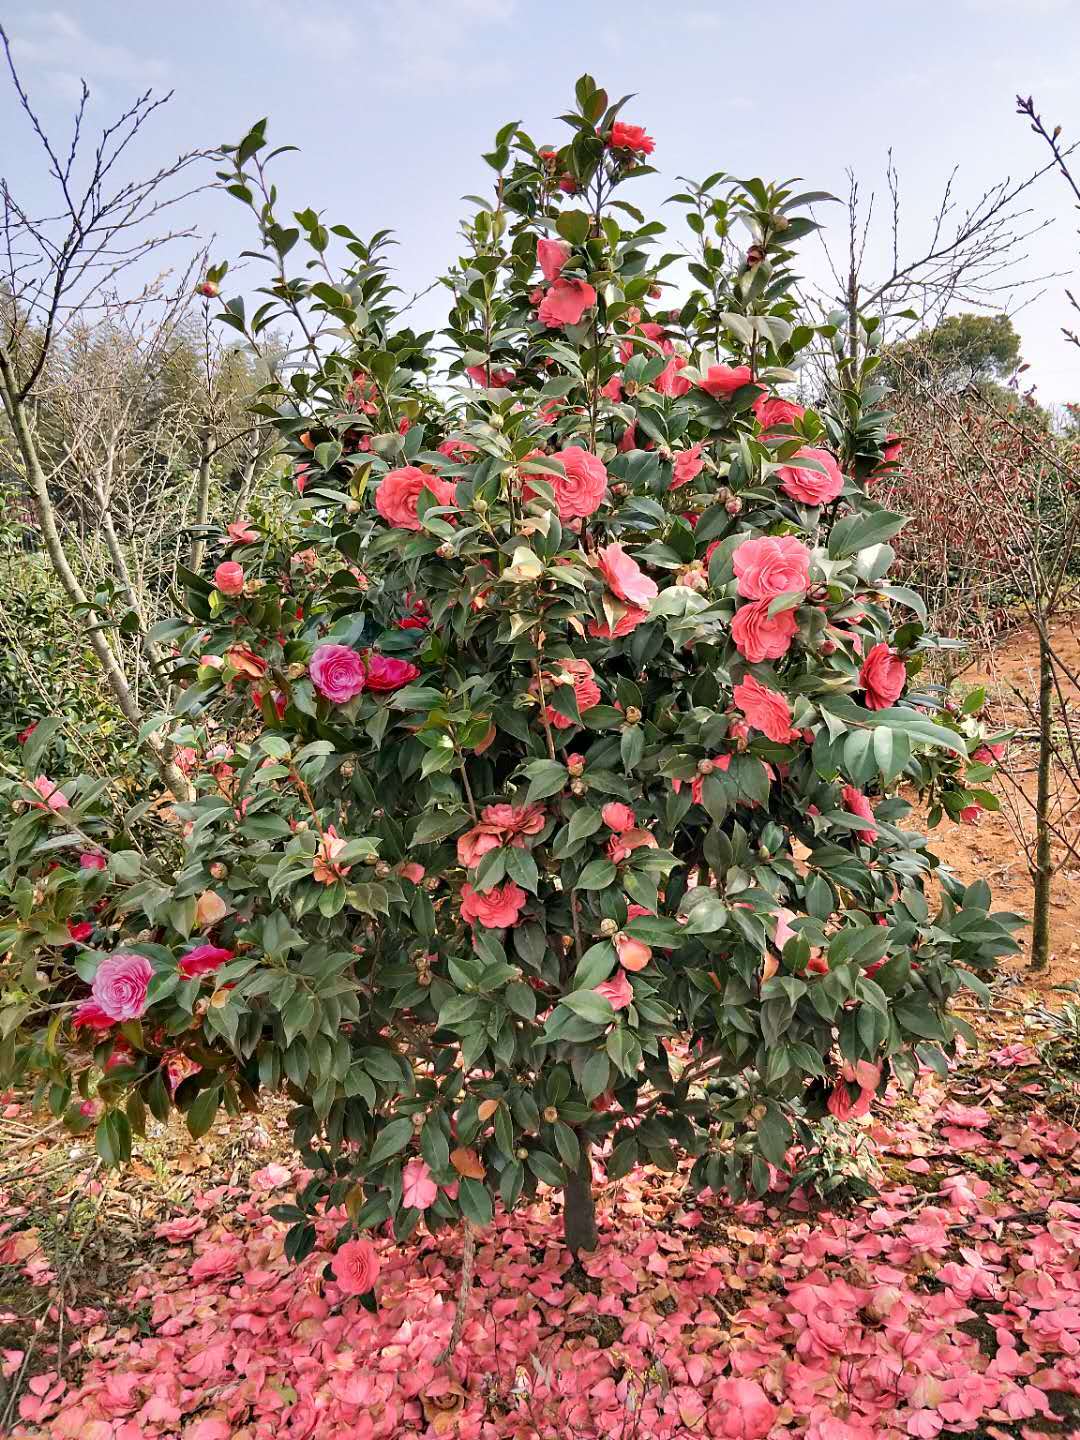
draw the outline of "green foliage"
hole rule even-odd
[[[1020,362],[1020,339],[1008,314],[965,313],[949,316],[909,339],[890,346],[886,354],[887,372],[894,383],[902,384],[905,371],[909,369],[950,389],[961,389],[975,382],[1004,382],[1014,374]]]
[[[899,783],[930,794],[939,811],[964,804],[992,767],[968,761],[984,738],[974,716],[943,712],[917,679],[931,645],[916,596],[886,581],[898,522],[865,493],[890,428],[873,344],[828,413],[798,412],[763,428],[757,400],[790,380],[820,331],[798,312],[792,257],[814,195],[717,174],[675,196],[698,243],[691,295],[663,303],[662,229],[622,196],[646,164],[605,142],[619,108],[583,76],[563,147],[543,150],[511,123],[486,157],[499,182],[465,227],[468,249],[449,276],[448,370],[434,374],[432,337],[398,328],[383,233],[366,241],[306,210],[285,221],[263,179],[264,125],[227,153],[222,182],[254,215],[270,265],[253,307],[230,298],[221,319],[250,340],[291,316],[311,341],[307,364],[263,397],[294,466],[288,521],[227,541],[232,570],[183,575],[191,620],[159,627],[183,691],[172,733],[199,774],[177,859],[145,862],[121,832],[106,840],[110,871],[82,874],[74,859],[98,799],[79,782],[58,810],[19,787],[3,882],[20,923],[9,926],[8,1068],[40,1072],[41,1095],[59,1112],[96,1077],[65,1023],[110,951],[145,955],[153,974],[144,1013],[101,1037],[96,1058],[119,1060],[96,1085],[109,1106],[98,1153],[121,1157],[143,1110],[184,1109],[193,1133],[284,1085],[302,1155],[316,1173],[295,1211],[290,1254],[306,1245],[305,1211],[341,1202],[357,1228],[392,1220],[399,1237],[464,1216],[478,1223],[577,1168],[583,1149],[611,1144],[609,1175],[691,1154],[695,1184],[761,1191],[853,1074],[911,1079],[920,1060],[938,1067],[966,1027],[948,1003],[1012,948],[1013,917],[992,914],[986,885],[960,885],[910,829]],[[733,557],[748,540],[792,540],[811,568],[799,585],[758,602],[789,633],[770,659],[749,659],[734,639],[748,604]],[[826,469],[805,447],[831,449],[845,470],[842,492],[820,507],[789,494]],[[877,644],[910,682],[904,697],[871,697],[860,665]],[[90,944],[65,947],[60,924],[102,898]],[[564,239],[559,280],[537,282],[537,240]],[[440,1186],[424,1212],[402,1202],[409,1165]],[[321,266],[333,236],[348,257],[331,281]],[[854,792],[880,796],[872,822],[851,810]],[[578,490],[566,478],[584,450],[595,460]],[[755,684],[771,696],[771,720],[750,705]],[[197,941],[204,970],[180,963]],[[576,296],[554,325],[549,303]]]

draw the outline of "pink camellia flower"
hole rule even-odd
[[[346,704],[361,693],[369,681],[368,670],[361,655],[350,647],[336,643],[322,644],[316,649],[309,664],[309,672],[315,689],[334,704]]]
[[[374,693],[385,693],[397,690],[418,678],[421,672],[418,667],[410,662],[394,657],[385,656],[375,651],[368,651],[365,660],[365,673],[364,682],[367,689]]]
[[[833,1086],[827,1101],[827,1109],[832,1116],[839,1120],[858,1118],[868,1113],[874,1093],[872,1090],[861,1089],[858,1098],[853,1102],[848,1085],[845,1081],[839,1081]]]
[[[962,808],[959,813],[959,822],[968,825],[973,825],[978,823],[982,810],[980,805],[976,803]]]
[[[499,803],[485,807],[481,813],[481,820],[484,825],[498,827],[509,838],[540,834],[546,822],[546,813],[543,804],[535,802],[524,806],[517,806],[506,803]]]
[[[646,607],[658,594],[658,585],[642,571],[635,560],[625,552],[620,543],[614,542],[597,550],[597,562],[600,572],[609,588],[618,598],[638,607]]]
[[[178,966],[180,974],[186,978],[191,978],[212,972],[235,957],[236,951],[210,944],[205,944],[196,947],[184,954],[181,958]]]
[[[762,394],[755,401],[751,409],[765,435],[775,427],[781,425],[792,425],[803,418],[806,412],[803,406],[780,397]]]
[[[877,830],[873,810],[867,797],[853,785],[844,785],[841,794],[844,808],[849,813],[871,822],[869,828],[855,831],[857,838],[865,843],[873,843]]]
[[[769,615],[770,599],[762,599],[746,603],[738,609],[732,621],[731,634],[737,649],[751,663],[780,658],[787,652],[798,629],[798,623],[794,610],[783,610],[774,615]]]
[[[58,785],[45,775],[40,775],[30,782],[30,786],[39,796],[38,808],[44,808],[54,812],[67,808],[67,800],[63,792]]]
[[[587,625],[587,632],[591,637],[607,639],[621,638],[629,634],[640,624],[649,619],[649,611],[633,606],[628,606],[618,615],[613,624],[606,619],[604,621],[590,620]]]
[[[461,917],[473,925],[479,924],[491,929],[512,927],[517,924],[526,901],[526,893],[512,881],[508,881],[482,893],[466,882],[461,889]]]
[[[636,972],[643,970],[651,960],[652,950],[648,945],[620,931],[615,934],[613,941],[620,965],[627,971]]]
[[[404,1206],[421,1210],[425,1210],[433,1204],[438,1195],[438,1188],[425,1161],[418,1157],[407,1162],[402,1171],[402,1202]]]
[[[477,385],[486,388],[503,388],[510,384],[514,378],[513,372],[505,367],[493,367],[482,365],[466,367],[466,374]]]
[[[474,444],[459,438],[451,438],[441,442],[437,447],[437,452],[454,461],[465,461],[470,456],[478,453],[477,448]]]
[[[147,991],[154,972],[151,962],[144,956],[135,953],[117,952],[103,960],[96,971],[91,989],[92,998],[106,1015],[119,1022],[135,1019],[142,1015],[146,1007]]]
[[[639,313],[635,306],[633,312],[627,312],[625,317],[631,325],[631,329],[623,336],[619,346],[619,357],[622,363],[626,364],[634,354],[636,348],[634,336],[639,336],[651,342],[664,354],[671,356],[674,352],[673,345],[666,337],[665,329],[661,324],[649,321],[641,322],[634,318]]]
[[[626,972],[620,969],[612,979],[602,982],[594,987],[595,992],[608,1000],[615,1012],[628,1008],[633,1001],[634,996],[632,987]]]
[[[690,381],[682,377],[679,373],[688,363],[685,357],[678,355],[672,355],[664,369],[653,382],[653,387],[659,394],[672,397],[680,397],[688,393],[692,387]]]
[[[559,519],[563,521],[590,516],[602,505],[607,489],[608,475],[603,463],[596,455],[578,447],[569,447],[552,455],[550,459],[561,464],[564,474],[545,470],[532,472],[553,488]],[[526,481],[523,492],[528,499],[535,493]]]
[[[761,731],[769,738],[779,743],[785,743],[792,738],[791,713],[789,703],[784,695],[764,685],[753,676],[748,676],[745,680],[733,688],[734,703],[742,712],[751,726]]]
[[[702,457],[702,443],[696,443],[692,447],[677,454],[674,461],[672,482],[670,487],[672,490],[683,486],[695,479],[704,467],[704,461]]]
[[[387,472],[379,484],[375,499],[375,507],[380,516],[393,526],[417,532],[422,528],[418,515],[418,501],[423,491],[427,490],[436,505],[451,506],[456,503],[456,486],[436,476],[430,475],[414,466],[407,466]]]
[[[86,999],[77,1006],[72,1015],[71,1021],[73,1028],[85,1028],[102,1031],[110,1029],[116,1023],[112,1016],[106,1013],[94,999]]]
[[[906,683],[907,673],[904,661],[885,642],[878,642],[867,654],[860,669],[859,680],[864,692],[864,703],[868,709],[879,710],[891,707],[900,696]]]
[[[228,596],[237,596],[243,593],[245,578],[243,567],[236,562],[226,561],[218,565],[214,573],[214,583],[217,590],[222,594]]]
[[[468,870],[476,867],[485,854],[502,845],[502,832],[497,826],[477,825],[460,836],[457,841],[457,853],[458,863]]]
[[[560,328],[566,325],[578,325],[585,311],[596,303],[596,293],[594,287],[583,280],[565,280],[560,278],[553,283],[537,310],[537,319],[548,328]]]
[[[374,1246],[368,1240],[354,1239],[341,1246],[333,1257],[331,1268],[338,1287],[345,1295],[360,1295],[370,1292],[373,1288],[379,1273],[380,1265]]]
[[[776,472],[781,481],[780,488],[789,497],[808,505],[821,506],[837,498],[843,490],[844,479],[836,459],[826,450],[814,447],[802,447],[793,458],[817,462],[821,466],[821,470],[806,469],[788,464],[779,467]]]
[[[329,885],[345,878],[349,873],[351,867],[340,862],[338,858],[348,843],[347,837],[339,836],[334,825],[329,825],[321,839],[312,863],[313,879],[318,883]]]
[[[199,895],[196,906],[195,924],[198,929],[205,930],[211,928],[222,920],[229,912],[229,907],[223,898],[214,890],[206,890]]]
[[[739,595],[752,600],[771,599],[790,592],[804,592],[809,586],[810,550],[794,536],[762,536],[744,542],[734,552],[732,559]]]
[[[537,262],[546,281],[553,282],[558,279],[571,253],[571,245],[565,240],[539,237],[537,241]]]
[[[621,802],[609,802],[602,807],[601,814],[604,824],[615,833],[621,833],[634,828],[636,824],[636,818],[632,809],[627,805]]]
[[[658,842],[650,831],[642,829],[631,829],[618,833],[613,833],[608,843],[607,850],[609,859],[615,864],[620,864],[636,850],[642,848],[658,848]]]
[[[616,374],[611,377],[600,389],[600,394],[615,403],[619,403],[622,399],[622,381],[620,376]]]
[[[71,943],[82,943],[91,937],[94,927],[91,921],[73,922],[69,920],[66,926]]]
[[[989,744],[982,744],[974,752],[971,758],[973,762],[984,764],[991,764],[997,762],[1003,757],[1006,747],[1004,742]]]
[[[549,694],[552,686],[561,683],[571,683],[574,689],[579,714],[583,714],[601,701],[601,693],[594,677],[596,672],[587,660],[567,659],[556,663],[559,668],[544,672],[545,691]],[[575,722],[549,705],[546,711],[548,723],[558,729],[567,729]]]
[[[89,851],[81,853],[79,858],[80,868],[87,869],[103,870],[107,868],[107,861],[105,855],[98,852],[92,852]]]
[[[251,544],[257,542],[259,538],[258,532],[253,529],[248,521],[233,522],[227,526],[227,532],[231,540],[237,544]]]
[[[745,365],[732,367],[722,364],[716,364],[709,367],[704,379],[698,382],[698,387],[714,398],[726,398],[742,387],[753,383],[753,377],[749,366]]]
[[[619,121],[614,121],[607,141],[608,149],[624,150],[643,155],[652,154],[656,145],[653,138],[647,135],[643,127]]]
[[[236,645],[229,648],[225,653],[224,659],[236,672],[238,678],[250,679],[259,678],[267,672],[268,664],[265,659],[257,655],[248,647],[241,645]]]
[[[404,862],[398,868],[398,874],[411,883],[418,885],[423,881],[426,873],[425,867],[415,862]]]

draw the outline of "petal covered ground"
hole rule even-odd
[[[603,1192],[600,1249],[576,1267],[561,1245],[557,1196],[498,1221],[478,1238],[475,1289],[461,1342],[449,1366],[436,1364],[452,1325],[461,1254],[460,1234],[417,1240],[402,1248],[380,1237],[376,1313],[337,1291],[320,1250],[294,1270],[282,1255],[283,1226],[267,1212],[289,1196],[295,1176],[281,1164],[263,1165],[244,1187],[220,1185],[204,1191],[189,1211],[156,1227],[162,1250],[105,1313],[88,1306],[67,1316],[79,1378],[40,1368],[23,1388],[15,1434],[82,1440],[308,1440],[369,1440],[412,1435],[482,1440],[596,1436],[664,1440],[698,1436],[874,1440],[972,1433],[997,1440],[1080,1431],[1080,1133],[1044,1108],[1031,1050],[1015,1044],[965,1068],[961,1090],[926,1075],[916,1101],[896,1099],[850,1130],[884,1176],[877,1195],[837,1211],[686,1199],[682,1176],[642,1170]],[[14,1218],[0,1235],[0,1257],[42,1286],[54,1278]],[[115,1322],[117,1305],[149,1319],[143,1326]],[[19,1372],[22,1354],[0,1351],[8,1378]]]

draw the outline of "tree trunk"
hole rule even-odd
[[[59,533],[45,475],[40,462],[12,365],[7,354],[0,349],[0,395],[26,470],[26,478],[30,485],[41,536],[52,567],[72,604],[85,605],[88,598],[69,562]],[[136,731],[140,730],[145,718],[137,705],[126,675],[102,628],[100,615],[90,609],[83,617],[89,628],[88,640],[102,668],[105,678],[121,712]],[[193,799],[194,792],[186,777],[173,761],[173,749],[155,730],[142,739],[142,744],[166,785],[178,800]]]
[[[1052,875],[1051,834],[1049,819],[1051,800],[1051,780],[1053,701],[1053,661],[1049,638],[1040,625],[1039,638],[1039,744],[1036,805],[1036,859],[1033,878],[1034,882],[1033,923],[1031,950],[1031,969],[1044,970],[1049,962],[1049,929]]]
[[[576,1257],[580,1252],[591,1252],[597,1248],[598,1236],[595,1217],[595,1203],[592,1185],[591,1165],[588,1142],[579,1134],[580,1157],[577,1171],[569,1173],[564,1192],[564,1236],[567,1247]]]

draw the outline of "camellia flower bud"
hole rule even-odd
[[[548,1105],[543,1112],[543,1118],[546,1123],[554,1123],[558,1118],[558,1111],[556,1107]]]
[[[625,712],[626,724],[635,725],[639,723],[642,717],[642,712],[637,706],[628,706]]]
[[[743,502],[737,497],[734,496],[725,502],[725,509],[728,514],[735,515],[741,513],[743,506]]]
[[[820,643],[819,647],[819,653],[825,656],[833,655],[838,648],[836,642],[826,636]]]
[[[196,287],[196,293],[207,298],[216,298],[220,293],[220,289],[217,283],[211,280],[205,280]]]
[[[704,776],[712,774],[715,768],[715,764],[713,760],[708,758],[703,758],[697,762],[697,770],[699,774]]]
[[[599,927],[601,935],[608,937],[613,936],[618,930],[618,924],[613,918],[604,918],[601,922]]]
[[[227,878],[229,871],[228,866],[224,863],[220,861],[213,861],[209,867],[209,872],[212,878],[216,880],[222,880]]]
[[[764,1119],[767,1113],[767,1108],[765,1104],[759,1103],[753,1107],[750,1113],[750,1118],[757,1123]]]
[[[392,872],[392,867],[386,861],[380,860],[375,864],[375,874],[378,879],[386,879]]]
[[[572,779],[569,787],[572,794],[577,797],[581,797],[587,793],[587,785],[582,779],[577,778]]]
[[[527,1161],[529,1156],[529,1152],[527,1148],[523,1147],[519,1147],[515,1152],[516,1158],[520,1161]]]
[[[351,498],[346,501],[345,508],[348,513],[352,514],[359,513],[362,508],[360,501],[356,499]]]
[[[585,767],[585,762],[584,757],[575,754],[567,757],[566,763],[570,775],[575,777],[581,775]]]
[[[451,542],[444,542],[437,547],[436,553],[439,558],[446,560],[454,558],[454,548]]]

